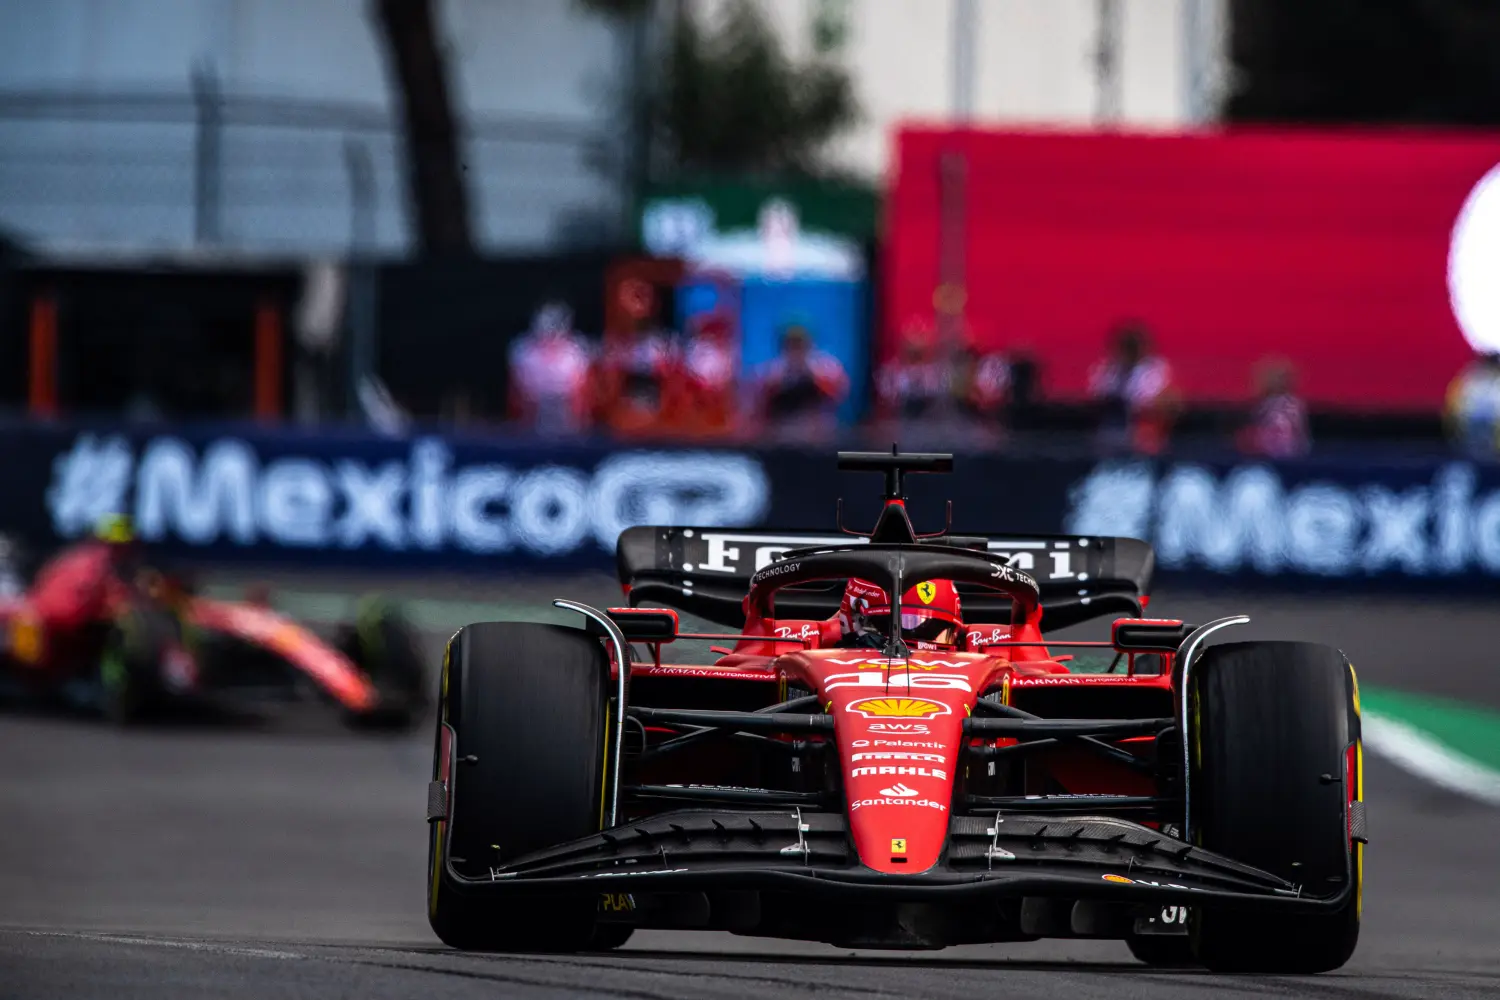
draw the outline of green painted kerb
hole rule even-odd
[[[1387,689],[1374,689],[1361,685],[1361,701],[1364,709],[1393,719],[1423,731],[1450,749],[1494,770],[1500,771],[1500,712],[1434,697]]]

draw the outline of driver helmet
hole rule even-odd
[[[956,649],[962,628],[960,598],[952,581],[940,579],[920,582],[904,592],[898,608],[893,609],[887,593],[883,588],[862,579],[850,578],[839,613],[840,622],[846,635],[872,632],[880,636],[888,635],[892,614],[900,614],[900,635],[912,648],[951,651]]]
[[[127,546],[134,544],[136,539],[132,522],[128,514],[110,513],[99,518],[95,525],[94,535],[96,539],[110,545]]]
[[[112,571],[120,578],[127,579],[135,575],[142,566],[144,557],[141,543],[135,532],[133,522],[127,514],[111,513],[100,517],[95,525],[94,539],[105,546]]]

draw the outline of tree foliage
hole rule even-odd
[[[822,47],[804,62],[792,61],[775,30],[753,0],[732,0],[717,24],[708,25],[686,4],[679,5],[672,30],[654,117],[676,170],[685,173],[819,173],[819,157],[827,141],[859,118],[852,82],[830,52]]]
[[[1486,0],[1233,0],[1230,51],[1236,77],[1225,107],[1226,117],[1242,121],[1385,122],[1484,125],[1500,123],[1500,2]]]

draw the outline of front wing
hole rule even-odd
[[[1089,898],[1123,902],[1232,904],[1252,908],[1334,909],[1344,903],[1350,882],[1334,896],[1317,897],[1276,876],[1175,839],[1134,822],[1108,817],[1060,817],[1017,814],[955,817],[950,824],[947,849],[937,867],[911,876],[879,874],[859,864],[849,840],[847,819],[842,814],[793,810],[690,809],[663,813],[522,857],[477,877],[462,874],[445,858],[449,878],[460,893],[487,894],[576,891],[585,885],[610,886],[626,892],[709,892],[723,890],[776,890],[821,896],[877,893],[891,899],[950,899],[961,896]]]

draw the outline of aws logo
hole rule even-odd
[[[846,705],[846,711],[870,719],[931,719],[938,716],[951,714],[951,710],[948,706],[932,701],[916,698],[898,698],[892,697],[868,699],[852,702]]]

